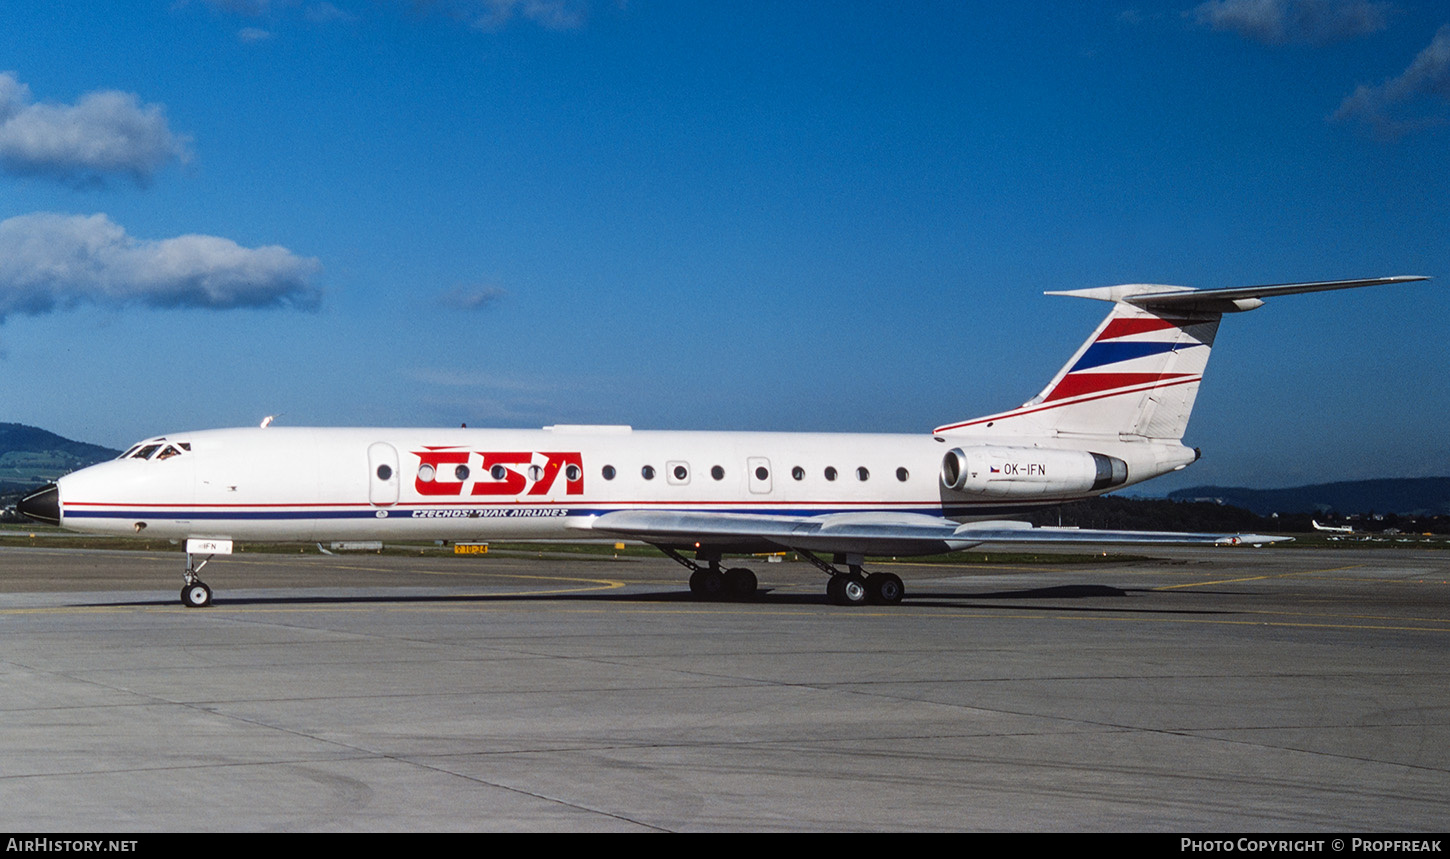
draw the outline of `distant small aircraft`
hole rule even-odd
[[[1352,526],[1334,526],[1320,525],[1316,520],[1311,520],[1311,524],[1316,531],[1349,534],[1354,532]]]
[[[1001,517],[1105,493],[1183,468],[1200,456],[1181,442],[1222,314],[1250,310],[1274,296],[1425,280],[1404,276],[1217,289],[1135,284],[1053,293],[1112,302],[1108,316],[1036,397],[1010,411],[943,425],[920,435],[636,431],[626,426],[552,426],[537,430],[258,427],[168,434],[135,444],[117,459],[72,473],[22,499],[17,509],[32,519],[76,530],[186,540],[185,605],[207,606],[213,595],[197,574],[213,556],[231,553],[234,541],[632,539],[654,545],[690,570],[690,591],[703,598],[750,598],[758,590],[755,574],[743,567],[721,569],[724,555],[792,550],[829,575],[827,594],[836,604],[895,604],[904,597],[904,584],[895,574],[863,570],[865,557],[924,555],[1000,543],[1067,544],[1258,544],[1287,538],[1257,535],[1142,532],[1036,527]]]

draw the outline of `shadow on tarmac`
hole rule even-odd
[[[763,587],[752,600],[698,600],[685,588],[656,591],[565,593],[378,595],[339,595],[218,596],[209,608],[273,606],[421,605],[555,602],[638,604],[689,604],[703,607],[713,605],[813,606],[832,605],[826,594],[780,592]],[[1163,594],[1146,589],[1130,590],[1105,585],[1083,584],[1020,590],[974,593],[929,591],[913,593],[909,587],[903,607],[973,608],[986,611],[1043,610],[1046,602],[1086,599],[1135,599],[1146,593]],[[1118,612],[1152,614],[1224,614],[1228,612],[1187,609],[1109,607],[1098,604],[1074,606],[1056,605],[1053,610],[1063,612]],[[154,600],[81,604],[77,607],[176,607],[180,602],[173,597],[159,597]]]

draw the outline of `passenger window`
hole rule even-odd
[[[829,481],[834,481],[837,476],[837,470],[833,467],[827,467],[824,473],[825,479]]]
[[[718,481],[723,479],[725,475],[724,469],[718,465],[714,465],[711,470],[711,475],[714,480]]]
[[[652,480],[655,476],[655,469],[649,465],[645,465],[641,471],[642,477],[646,480]]]
[[[755,469],[755,478],[759,481],[766,481],[769,477],[769,471],[765,466],[760,466]]]
[[[799,466],[794,466],[791,473],[794,480],[800,481],[804,479],[805,475],[805,470]]]
[[[616,469],[611,465],[606,465],[602,468],[601,473],[605,480],[613,480],[616,475]]]
[[[906,482],[909,478],[909,471],[904,467],[899,467],[896,471],[896,476],[899,481]]]
[[[863,482],[869,480],[870,475],[868,469],[864,467],[857,467],[856,472],[858,480]]]

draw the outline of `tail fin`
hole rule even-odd
[[[1049,293],[1112,301],[1115,305],[1104,321],[1038,395],[1015,410],[935,428],[935,434],[1128,437],[1178,441],[1183,437],[1222,314],[1255,309],[1269,296],[1422,280],[1418,275],[1383,278],[1199,290],[1177,286],[1138,284]]]

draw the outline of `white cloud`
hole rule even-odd
[[[590,7],[596,0],[392,0],[394,5],[406,6],[412,11],[434,9],[474,29],[491,32],[503,29],[516,20],[525,20],[547,29],[560,30],[576,29],[586,24]],[[217,12],[255,18],[265,17],[274,22],[292,12],[297,2],[274,2],[270,0],[200,0]],[[357,14],[323,0],[305,6],[300,13],[304,19],[316,25],[357,20]],[[188,5],[189,0],[177,0],[175,7]],[[623,6],[625,0],[614,0],[616,5]]]
[[[1199,5],[1190,13],[1197,23],[1219,30],[1227,30],[1266,44],[1306,43],[1327,43],[1383,30],[1387,27],[1390,3],[1367,0],[1210,0]]]
[[[534,376],[503,376],[496,373],[471,369],[419,367],[404,372],[408,377],[420,382],[447,388],[473,388],[500,391],[526,391],[531,392],[559,390],[562,386],[555,381],[544,381]]]
[[[1388,136],[1396,136],[1422,127],[1445,124],[1446,107],[1450,104],[1450,24],[1439,29],[1429,45],[1421,51],[1403,73],[1377,86],[1361,85],[1343,101],[1331,118],[1338,121],[1359,120]],[[1392,116],[1415,110],[1416,106],[1422,107],[1417,117]]]
[[[569,0],[515,0],[511,5],[524,17],[546,27],[553,29],[569,29],[582,26],[585,21],[587,4],[580,2],[569,2]]]
[[[319,2],[308,7],[304,13],[304,17],[310,22],[316,24],[326,24],[338,22],[348,23],[356,20],[356,16],[341,9],[329,2]]]
[[[40,314],[88,303],[107,306],[133,305],[221,309],[282,306],[309,308],[317,306],[321,293],[312,283],[322,267],[316,259],[300,257],[280,246],[245,248],[228,239],[205,235],[187,235],[161,240],[137,240],[103,214],[89,216],[37,213],[0,220],[0,322],[12,313]]]
[[[464,21],[472,28],[489,31],[500,30],[517,17],[525,19],[549,29],[561,30],[581,28],[587,19],[589,0],[438,0],[433,4],[442,8],[446,13]]]
[[[273,37],[273,33],[267,30],[256,27],[246,27],[238,31],[237,35],[239,40],[248,44],[260,42],[268,40]]]
[[[162,106],[154,104],[142,105],[135,94],[103,90],[83,95],[75,105],[32,103],[29,87],[19,81],[13,72],[0,74],[0,168],[16,174],[47,176],[73,182],[94,182],[109,174],[128,174],[140,183],[148,180],[152,174],[172,160],[186,161],[189,157],[187,138],[171,133]]]
[[[508,294],[507,290],[494,286],[473,286],[467,287],[459,286],[439,296],[439,302],[446,307],[457,310],[474,311],[485,309],[504,299]]]
[[[270,0],[203,0],[204,3],[222,12],[252,16],[260,16],[268,13],[271,7]],[[185,0],[176,5],[185,5]]]

